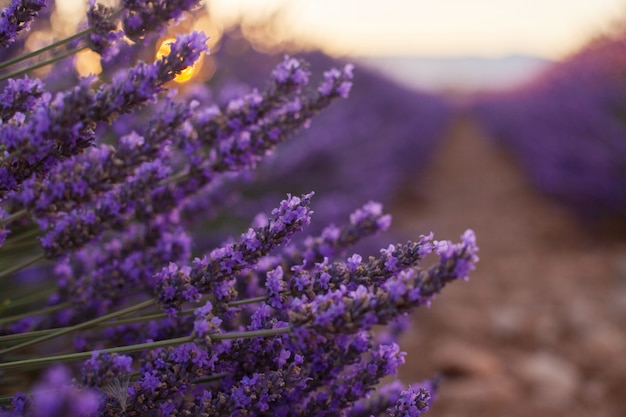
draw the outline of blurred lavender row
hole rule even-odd
[[[530,179],[540,190],[562,202],[570,208],[584,221],[593,224],[608,218],[626,220],[626,83],[624,77],[626,70],[626,33],[603,36],[589,43],[578,52],[551,67],[531,83],[503,93],[484,95],[477,99],[473,107],[474,113],[497,143],[510,150]]]

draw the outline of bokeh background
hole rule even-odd
[[[197,14],[188,16],[171,31],[203,30],[210,34],[212,52],[189,78],[174,85],[183,99],[221,103],[253,88],[262,89],[273,66],[287,53],[305,58],[317,76],[330,67],[355,62],[355,82],[350,99],[333,106],[244,180],[234,182],[230,211],[212,219],[196,238],[207,247],[247,224],[256,212],[268,209],[283,194],[316,191],[314,228],[345,220],[350,212],[369,200],[380,200],[394,217],[393,230],[357,250],[372,253],[389,242],[434,232],[438,238],[455,240],[467,227],[476,230],[482,258],[470,281],[450,286],[427,310],[416,312],[401,342],[408,355],[400,378],[407,383],[441,373],[444,380],[431,416],[626,416],[626,139],[626,2],[619,0],[510,0],[264,1],[210,0]],[[54,38],[73,33],[83,17],[83,1],[58,1],[39,35],[24,40],[32,50]],[[61,87],[75,76],[114,70],[116,60],[104,65],[94,53],[82,53],[64,70],[40,74]],[[172,31],[144,50],[142,59],[153,60]]]

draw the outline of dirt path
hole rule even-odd
[[[409,353],[401,378],[409,383],[442,371],[448,377],[441,389],[438,401],[429,415],[434,417],[497,416],[615,416],[626,416],[626,242],[609,241],[584,231],[566,211],[537,193],[527,182],[510,157],[490,144],[479,127],[468,117],[459,117],[435,158],[423,185],[409,190],[393,209],[395,222],[415,236],[432,230],[438,238],[456,240],[465,229],[471,227],[477,233],[481,260],[469,283],[458,282],[446,289],[430,308],[415,313],[413,330],[402,339],[402,348]]]

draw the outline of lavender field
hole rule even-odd
[[[12,0],[0,17],[0,416],[488,416],[623,416],[626,412],[626,242],[625,238],[626,120],[625,60],[621,58],[626,34],[601,37],[522,85],[501,91],[454,98],[408,88],[372,71],[316,51],[263,52],[237,28],[224,33],[215,45],[195,24],[208,16],[195,0],[164,2],[122,1],[113,8],[91,3],[80,33],[66,40],[53,31],[55,3],[42,0]],[[96,75],[79,76],[79,55],[90,50]]]
[[[623,74],[625,65],[624,52],[626,37],[621,34],[597,39],[572,56],[553,66],[529,85],[524,86],[515,91],[483,96],[476,104],[476,114],[497,142],[511,150],[533,183],[541,190],[566,204],[589,222],[603,221],[607,217],[624,219],[626,204],[626,171],[623,157],[626,153],[626,128]]]

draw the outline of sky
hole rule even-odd
[[[210,11],[217,21],[227,24],[242,12],[250,19],[280,10],[281,21],[280,36],[287,38],[304,38],[334,56],[386,56],[409,55],[434,56],[474,56],[493,57],[513,54],[534,55],[555,60],[571,53],[592,37],[615,26],[618,21],[626,20],[626,0],[209,0]]]

